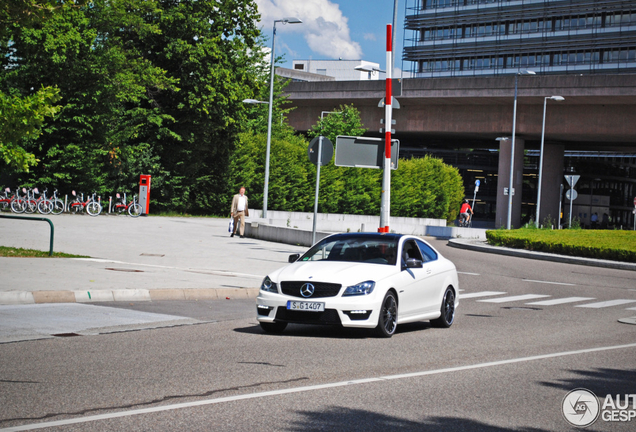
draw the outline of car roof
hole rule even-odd
[[[329,238],[334,238],[336,237],[345,239],[350,238],[386,238],[398,240],[404,236],[403,234],[391,233],[378,233],[366,232],[360,233],[356,232],[350,233],[340,233],[334,234],[329,236]]]

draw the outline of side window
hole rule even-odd
[[[417,244],[419,247],[419,249],[424,257],[424,262],[428,262],[433,261],[438,259],[437,253],[429,246],[425,243],[422,241],[416,240]]]
[[[408,258],[414,258],[423,261],[420,251],[414,241],[409,240],[403,244],[403,251],[402,258],[405,263]]]

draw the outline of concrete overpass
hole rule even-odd
[[[541,136],[544,96],[560,95],[566,99],[562,102],[549,101],[546,119],[546,136],[545,161],[542,185],[559,185],[562,179],[564,150],[584,150],[630,152],[636,151],[636,74],[619,75],[567,75],[519,76],[514,178],[515,190],[521,190],[523,171],[523,155],[526,148],[538,149]],[[419,79],[405,79],[402,83],[402,95],[397,98],[402,108],[394,111],[396,135],[402,146],[416,147],[481,148],[500,149],[497,195],[497,220],[507,220],[507,198],[503,194],[503,187],[508,187],[510,174],[510,141],[495,141],[497,137],[511,136],[515,78],[514,76]],[[318,121],[321,111],[332,110],[340,104],[353,104],[360,111],[362,120],[370,135],[379,136],[380,121],[385,111],[377,106],[384,94],[384,81],[332,81],[328,82],[292,82],[284,89],[295,109],[288,115],[290,124],[299,131],[307,131]],[[548,215],[558,215],[559,191],[546,187],[542,192],[541,220]],[[512,224],[520,227],[521,194],[514,194]]]

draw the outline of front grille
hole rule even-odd
[[[341,288],[341,284],[317,282],[295,281],[285,281],[281,283],[281,289],[283,294],[296,297],[305,298],[300,293],[301,287],[306,283],[311,283],[315,288],[314,294],[308,298],[334,297],[338,294]]]
[[[296,311],[288,310],[283,307],[278,307],[275,319],[277,321],[281,321],[297,323],[310,324],[340,325],[341,323],[338,313],[335,309],[327,309],[323,312],[318,312]]]

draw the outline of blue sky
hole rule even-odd
[[[303,20],[302,24],[277,25],[276,56],[284,54],[286,60],[282,67],[291,67],[291,61],[295,59],[360,59],[379,63],[381,68],[385,70],[386,56],[386,25],[392,23],[393,16],[394,0],[255,0],[262,16],[260,25],[268,38],[268,43],[271,47],[271,37],[274,20],[286,17],[295,17]],[[398,0],[398,15],[395,54],[395,67],[400,68],[405,8],[406,0]]]

